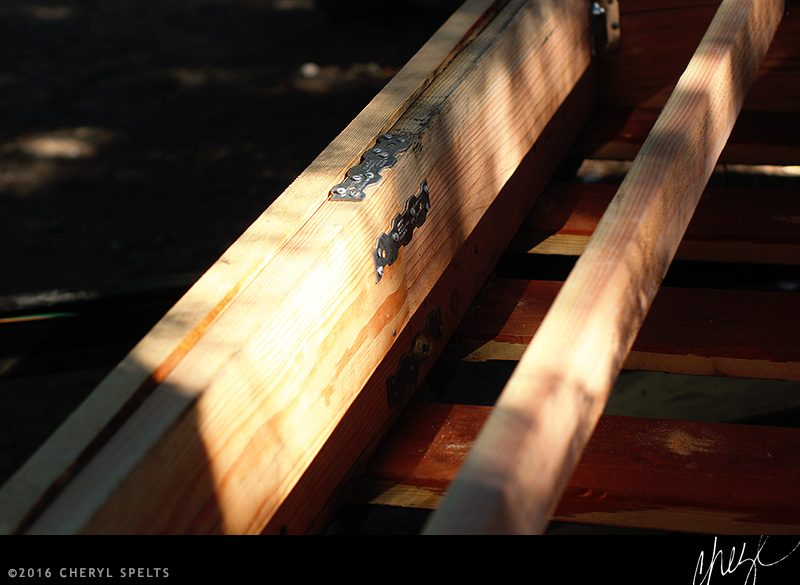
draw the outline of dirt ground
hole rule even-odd
[[[205,270],[371,99],[439,26],[459,1],[413,2],[367,7],[367,3],[302,0],[102,0],[4,0],[0,5],[0,191],[0,294],[118,284],[176,274]]]

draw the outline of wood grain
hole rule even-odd
[[[595,75],[591,71],[581,80],[553,118],[454,258],[424,303],[427,307],[441,309],[443,336],[431,346],[431,354],[420,365],[417,378],[423,380],[484,283],[475,276],[488,274],[506,249],[510,234],[507,229],[508,218],[523,218],[538,193],[542,191],[593,108],[596,96]],[[398,408],[388,408],[386,380],[397,372],[402,354],[407,352],[412,344],[412,336],[424,327],[428,313],[420,310],[409,322],[350,408],[344,417],[347,423],[339,425],[264,529],[267,534],[295,534],[324,530],[355,479],[360,477],[366,463],[390,426],[400,413]],[[346,462],[354,462],[348,469]]]
[[[434,286],[540,133],[586,70],[589,63],[587,14],[582,0],[526,2],[515,0],[509,4],[462,50],[389,130],[410,132],[418,138],[363,204],[325,201],[272,256],[168,376],[32,525],[31,532],[258,532],[270,521],[413,317],[419,313]],[[372,255],[377,235],[385,231],[424,177],[430,183],[432,208],[425,223],[377,285]],[[296,215],[287,213],[285,220],[296,227]]]
[[[800,265],[800,216],[797,212],[799,197],[793,189],[710,187],[705,190],[675,257],[682,260],[730,262],[767,263]],[[512,242],[509,251],[541,254],[580,255],[584,249],[618,187],[613,184],[552,183],[542,195]]]
[[[603,416],[570,478],[553,515],[556,520],[613,526],[726,534],[795,534],[800,528],[800,510],[795,499],[800,487],[800,430],[792,429],[615,416]],[[352,500],[392,506],[436,509],[490,414],[491,407],[436,404],[412,404],[376,454],[350,496]]]
[[[542,532],[552,514],[559,497],[602,412],[612,386],[671,261],[735,121],[747,91],[770,44],[783,12],[783,1],[725,0],[586,248],[522,358],[448,494],[427,527],[427,533]]]

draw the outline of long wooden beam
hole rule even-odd
[[[732,534],[795,534],[800,528],[800,514],[795,497],[800,489],[800,433],[797,429],[705,423],[619,416],[602,416],[554,511],[557,520],[625,527]],[[394,506],[433,509],[437,508],[492,410],[488,407],[438,404],[411,404],[376,454],[350,496],[351,500]]]
[[[542,191],[594,106],[596,93],[592,75],[581,80],[544,129],[525,158],[485,213],[479,224],[466,240],[425,301],[428,307],[447,307],[442,324],[442,337],[432,345],[430,355],[418,365],[418,380],[424,379],[481,288],[485,277],[493,268],[506,249],[510,232],[500,236],[497,230],[508,224],[509,218],[522,218],[531,205],[531,198]],[[347,424],[340,424],[326,442],[319,454],[265,528],[266,533],[294,533],[316,532],[325,528],[353,481],[358,477],[383,436],[399,413],[399,409],[386,407],[387,378],[396,374],[403,357],[414,344],[414,335],[424,328],[427,314],[422,312],[411,319],[405,330],[398,334],[397,341],[365,386],[346,414]],[[338,486],[325,501],[321,496],[331,491],[331,486]],[[347,462],[354,462],[348,469]]]
[[[309,173],[289,189],[315,194],[313,210],[284,193],[268,226],[277,235],[260,238],[252,247],[267,256],[157,387],[30,525],[31,532],[258,532],[268,524],[391,350],[410,351],[415,332],[438,309],[444,327],[452,327],[451,307],[460,307],[459,291],[452,291],[447,306],[426,306],[431,292],[524,156],[589,67],[590,57],[586,3],[582,0],[511,0],[451,61],[387,131],[408,133],[414,142],[362,203],[325,200],[329,189],[344,177],[343,159],[354,162],[366,147],[339,139],[328,149],[341,155],[335,166]],[[426,220],[378,282],[373,254],[379,234],[387,231],[425,179],[429,187],[431,206]],[[366,414],[381,417],[390,408],[385,391],[390,372],[384,372],[382,412]],[[9,527],[12,531],[34,517],[29,506]],[[127,364],[134,371],[150,369],[134,362]],[[508,236],[523,217],[512,218]],[[475,273],[468,278],[479,282],[486,276]],[[327,499],[326,486],[314,497]],[[497,234],[497,225],[483,227]]]
[[[179,364],[218,318],[241,294],[261,271],[325,202],[329,190],[374,142],[376,137],[391,128],[458,53],[486,24],[506,0],[467,0],[367,106],[290,186],[242,235],[71,415],[0,491],[0,534],[20,530],[139,405]]]
[[[593,236],[516,369],[447,496],[427,527],[427,533],[539,532],[543,531],[607,401],[609,392],[670,263],[739,112],[746,92],[769,46],[784,10],[783,0],[724,0],[692,59]]]

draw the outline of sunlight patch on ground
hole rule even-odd
[[[10,146],[14,150],[39,159],[73,159],[88,158],[96,156],[99,148],[111,142],[114,138],[113,132],[102,128],[78,127],[49,132],[25,135],[16,139]],[[5,152],[9,145],[3,148]]]
[[[28,16],[43,21],[59,21],[67,19],[71,17],[73,13],[73,9],[68,6],[56,6],[32,5],[23,7],[24,13]]]
[[[176,67],[168,70],[168,75],[174,79],[178,84],[184,88],[194,88],[203,87],[212,84],[219,84],[247,82],[255,78],[256,74],[255,70],[235,70],[219,68],[205,67]]]
[[[291,89],[305,93],[320,94],[344,90],[362,84],[378,82],[385,82],[392,78],[397,72],[396,68],[383,66],[375,62],[357,63],[346,65],[329,65],[321,66],[312,62],[308,62],[299,67],[291,82]]]
[[[0,191],[10,192],[20,195],[27,195],[59,179],[63,174],[65,168],[63,163],[88,159],[97,156],[101,148],[113,142],[117,136],[111,131],[103,128],[89,127],[76,127],[23,135],[0,146],[0,159],[4,162],[0,167]]]
[[[278,11],[307,10],[312,10],[316,8],[314,0],[272,0],[271,5],[272,9]]]
[[[4,163],[0,169],[0,192],[10,192],[19,195],[26,195],[55,180],[58,176],[58,171],[56,163],[46,160],[37,160],[25,163],[13,162]]]

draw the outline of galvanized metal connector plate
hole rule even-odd
[[[400,248],[408,244],[412,239],[415,228],[420,227],[424,224],[431,206],[429,194],[429,186],[427,180],[423,180],[420,187],[420,193],[409,198],[402,213],[396,215],[392,223],[392,227],[390,231],[379,236],[374,254],[377,281],[380,282],[386,267],[392,264],[397,260]]]
[[[362,201],[366,195],[365,190],[367,186],[377,183],[381,178],[381,171],[394,165],[398,155],[408,149],[412,142],[412,135],[405,133],[387,133],[380,136],[377,140],[375,146],[364,154],[360,163],[346,172],[346,179],[333,187],[330,191],[330,199],[337,201]]]

